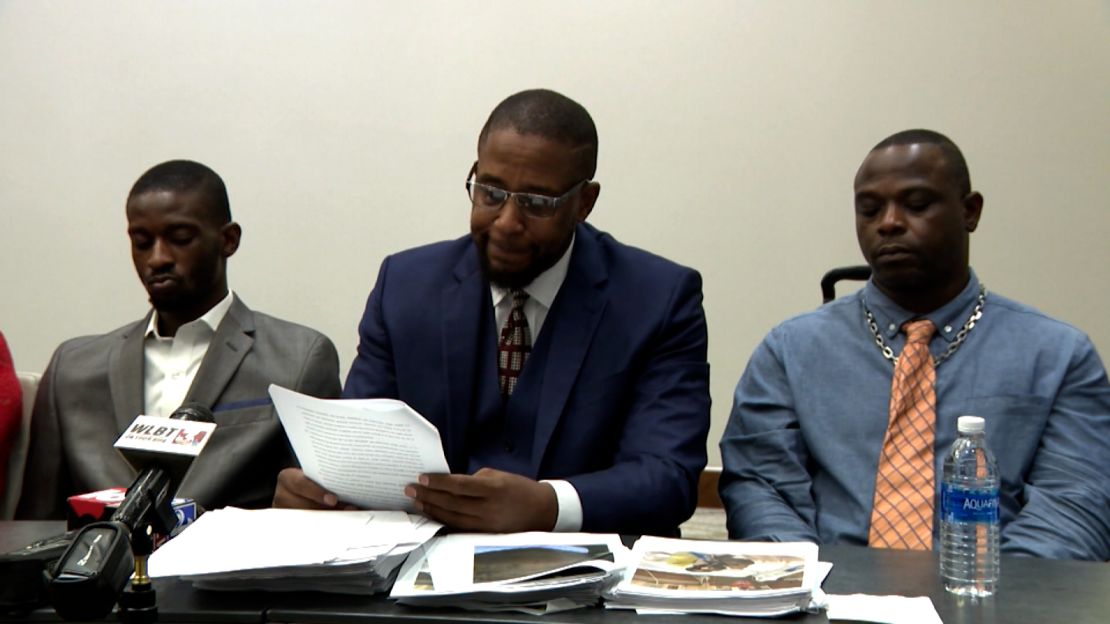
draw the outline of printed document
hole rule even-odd
[[[644,612],[716,613],[746,617],[777,616],[807,610],[820,582],[817,544],[807,543],[715,542],[643,536],[635,544],[621,582],[606,594],[606,607],[634,609]]]
[[[424,517],[397,511],[353,511],[274,509],[246,510],[228,507],[205,513],[180,534],[157,550],[149,559],[149,572],[152,577],[180,576],[198,588],[222,590],[309,591],[367,594],[387,591],[398,568],[409,553],[432,537],[443,526]]]
[[[319,399],[271,384],[269,390],[282,425],[305,475],[344,501],[365,509],[415,511],[411,500],[402,493],[405,486],[415,482],[421,473],[450,473],[437,428],[402,401],[390,399]]]
[[[454,534],[435,538],[413,551],[402,567],[390,596],[402,604],[431,607],[452,607],[482,611],[513,611],[539,615],[598,604],[602,592],[619,582],[628,553],[618,535],[600,534],[531,532],[498,535],[478,534]]]

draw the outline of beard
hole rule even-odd
[[[513,272],[499,271],[492,268],[487,255],[483,252],[479,250],[479,261],[482,274],[490,283],[503,288],[510,289],[521,289],[533,282],[544,269],[537,270],[533,267],[521,272]]]
[[[183,310],[188,307],[191,302],[195,301],[195,297],[183,290],[178,290],[172,293],[150,293],[148,298],[151,306],[157,310],[174,312]]]
[[[174,287],[160,290],[147,288],[149,301],[156,310],[172,313],[192,315],[198,307],[203,307],[211,303],[218,289],[221,280],[220,263],[217,259],[197,263],[192,269],[174,273],[176,279],[173,283]]]
[[[554,261],[545,263],[543,258],[538,257],[524,269],[519,271],[506,271],[493,268],[488,255],[488,236],[475,237],[475,244],[481,272],[488,282],[497,286],[508,289],[521,289],[534,281],[541,273],[554,264]]]

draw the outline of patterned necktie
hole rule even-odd
[[[499,386],[502,397],[507,398],[513,391],[532,347],[531,332],[523,310],[528,294],[521,290],[515,289],[510,291],[512,299],[512,307],[508,317],[501,331],[498,349]]]
[[[902,328],[908,337],[894,369],[889,408],[889,422],[878,464],[868,544],[874,547],[920,550],[931,550],[935,495],[934,443],[935,439],[935,368],[928,346],[935,329],[930,320],[907,322]]]

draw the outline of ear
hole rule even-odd
[[[973,191],[963,199],[964,213],[963,217],[965,225],[966,231],[970,233],[976,230],[981,214],[984,203],[984,197],[978,192]]]
[[[220,232],[221,244],[221,253],[224,258],[231,257],[237,250],[240,244],[241,238],[241,226],[235,222],[229,222],[222,227]]]
[[[583,185],[581,192],[581,199],[578,210],[575,216],[577,222],[583,222],[591,213],[600,193],[600,184],[592,181]]]

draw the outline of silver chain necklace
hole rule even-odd
[[[985,286],[981,282],[976,304],[968,319],[944,352],[933,358],[935,368],[953,355],[960,347],[975,324],[982,316],[982,310],[985,302],[986,290]],[[896,365],[898,358],[884,340],[873,315],[864,302],[863,307],[867,324],[874,338],[877,345],[885,358]]]

